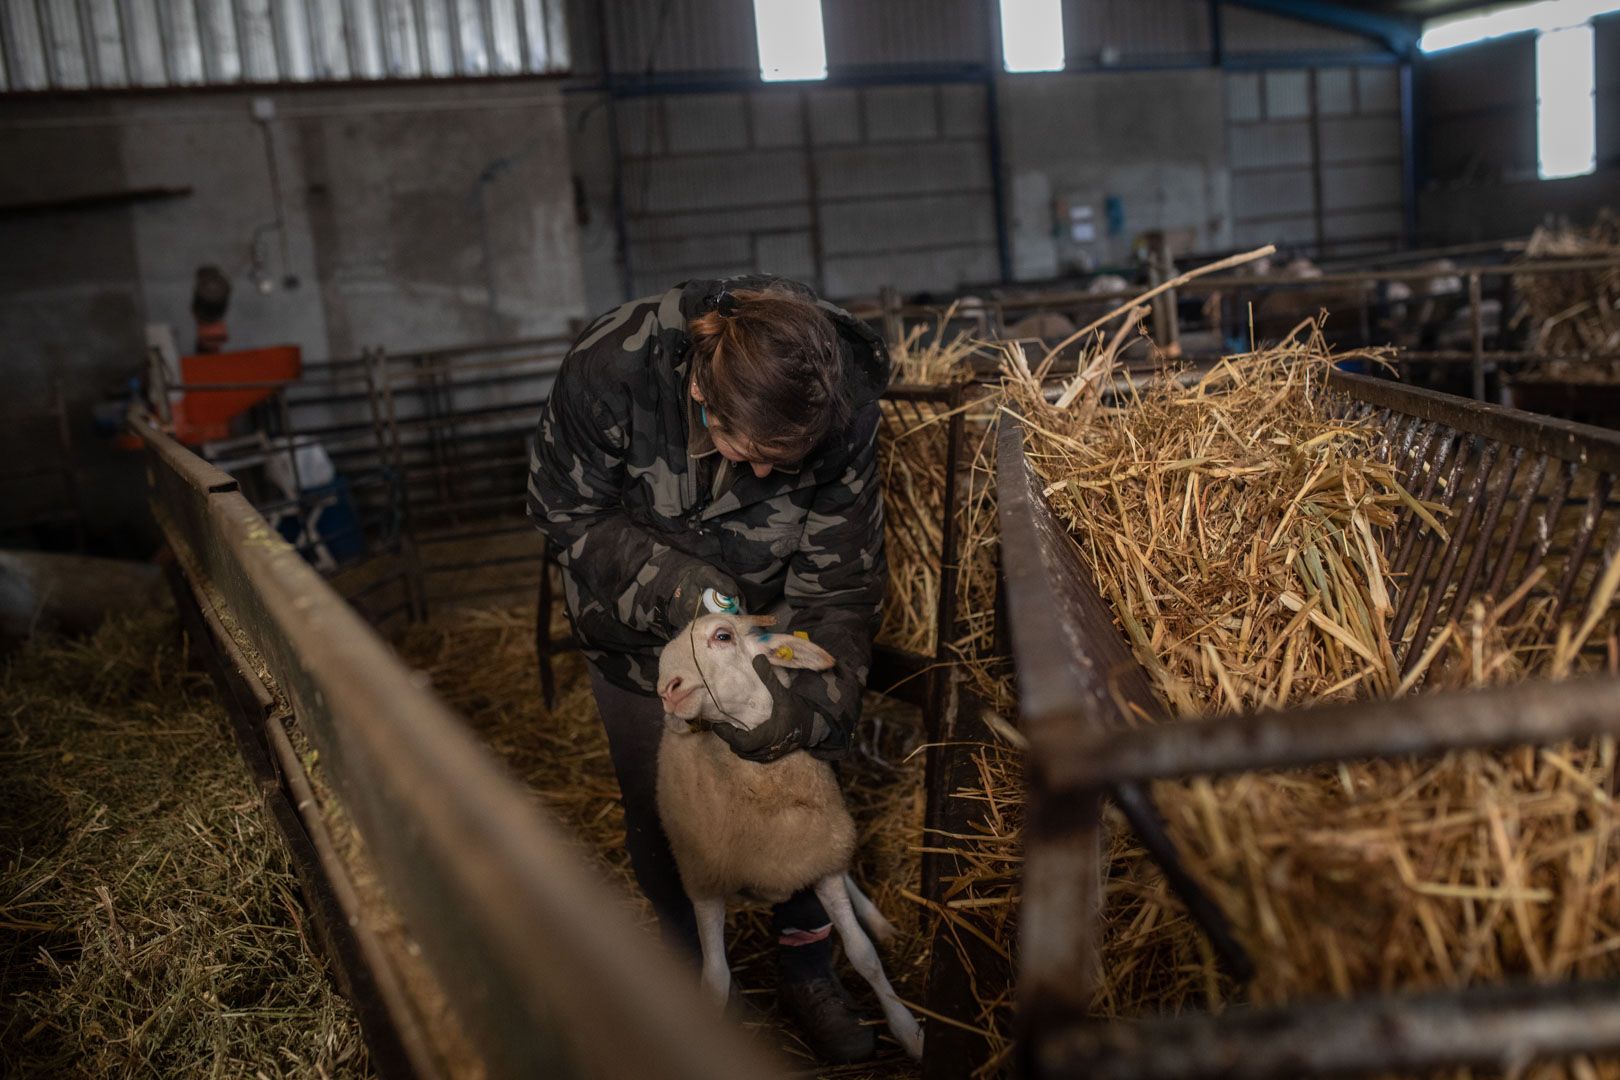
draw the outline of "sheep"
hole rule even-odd
[[[728,899],[742,891],[776,903],[811,885],[841,938],[851,963],[876,992],[893,1036],[914,1060],[921,1057],[923,1037],[918,1022],[896,996],[868,934],[887,943],[895,930],[848,875],[857,835],[830,765],[800,750],[763,765],[737,756],[709,727],[724,722],[752,729],[770,718],[773,698],[751,665],[755,656],[766,655],[785,686],[791,669],[827,670],[836,664],[832,656],[805,638],[765,632],[773,616],[702,615],[673,638],[660,653],[658,689],[667,716],[658,754],[656,793],[660,815],[698,924],[704,984],[723,1006],[732,981],[723,938]]]

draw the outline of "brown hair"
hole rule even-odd
[[[716,308],[690,320],[692,375],[707,405],[710,426],[747,438],[760,451],[782,461],[795,461],[806,455],[827,434],[848,424],[849,408],[843,392],[843,367],[836,326],[828,315],[810,300],[783,289],[722,292]]]

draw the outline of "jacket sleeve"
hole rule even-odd
[[[784,595],[791,612],[790,629],[804,631],[839,662],[831,671],[795,678],[794,691],[816,712],[817,722],[810,745],[823,754],[841,753],[851,745],[860,715],[862,695],[870,667],[873,639],[887,585],[882,491],[878,476],[876,438],[880,407],[874,401],[858,413],[851,431],[852,451],[840,476],[817,489],[801,538],[799,549],[790,562]]]
[[[588,357],[573,353],[565,359],[554,384],[537,433],[528,482],[527,513],[552,544],[557,560],[581,589],[604,605],[618,620],[634,630],[670,636],[679,628],[668,625],[666,602],[680,578],[703,563],[656,540],[650,532],[630,520],[620,503],[631,410],[627,391],[593,377]]]

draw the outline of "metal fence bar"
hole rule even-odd
[[[1097,1080],[1188,1080],[1205,1076],[1249,1080],[1292,1080],[1303,1075],[1415,1072],[1453,1063],[1517,1073],[1533,1059],[1612,1050],[1620,1041],[1620,980],[1558,986],[1483,987],[1451,993],[1354,1000],[1288,1009],[1234,1009],[1218,1017],[1200,1016],[1114,1025],[1072,1024],[1051,1033],[1038,1050],[1037,1074],[1047,1076],[1084,1076]]]

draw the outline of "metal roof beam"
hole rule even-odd
[[[1421,32],[1422,20],[1416,17],[1373,11],[1325,0],[1220,0],[1225,3],[1292,19],[1316,24],[1374,39],[1396,54],[1405,55],[1414,51]]]

